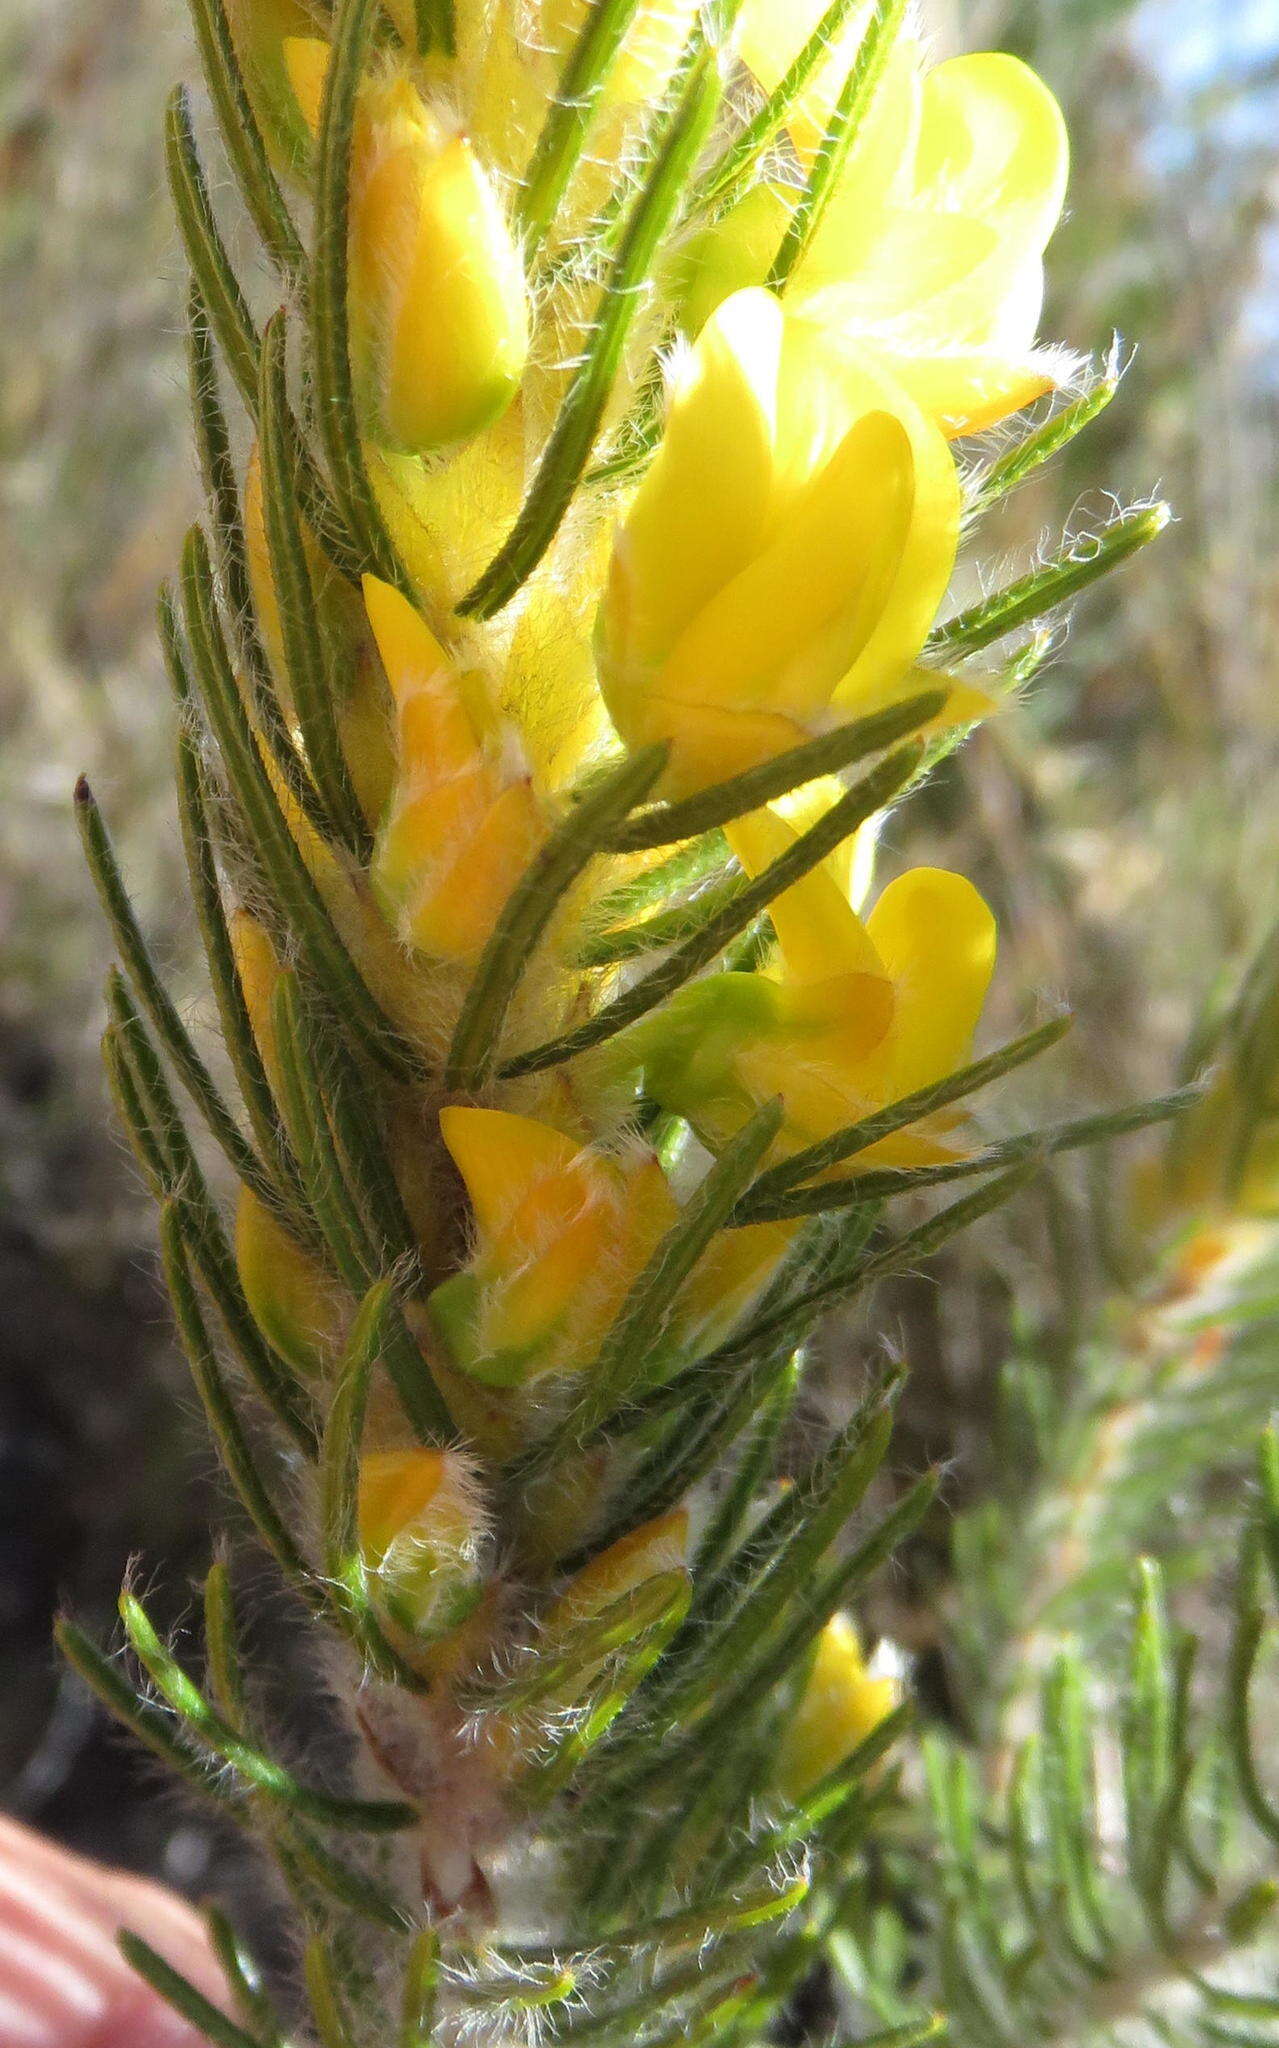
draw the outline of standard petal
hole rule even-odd
[[[689,620],[755,552],[767,520],[772,486],[775,406],[783,327],[782,306],[771,293],[756,288],[732,295],[714,314],[677,373],[661,444],[616,539],[602,618],[601,649],[606,698],[624,732],[629,681],[640,678],[664,656]]]
[[[986,52],[953,58],[937,67],[926,77],[914,180],[921,202],[971,214],[995,224],[1004,238],[1014,237],[1024,249],[1041,253],[1062,211],[1069,170],[1068,136],[1058,102],[1043,81],[1023,62],[1004,53]]]
[[[968,879],[943,870],[919,868],[900,876],[884,890],[867,921],[868,932],[896,987],[898,1006],[892,1037],[891,1083],[893,1096],[908,1094],[965,1064],[995,964],[996,919]]]

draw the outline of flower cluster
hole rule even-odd
[[[631,1772],[651,1699],[677,1728],[715,1725],[703,1667],[722,1630],[726,1696],[786,1709],[768,1796],[799,1802],[838,1772],[895,1702],[896,1680],[869,1678],[838,1592],[790,1624],[784,1600],[829,1559],[885,1440],[873,1400],[838,1460],[783,1488],[768,1455],[795,1386],[790,1360],[827,1299],[857,1284],[887,1173],[922,1185],[973,1165],[963,1097],[1001,1066],[972,1056],[995,956],[995,919],[962,875],[915,867],[874,888],[875,839],[890,805],[997,703],[1002,675],[970,658],[1085,580],[1074,558],[1011,600],[942,619],[965,532],[986,496],[1048,455],[1102,401],[1055,394],[1077,366],[1037,340],[1044,248],[1063,204],[1067,148],[1054,99],[1023,64],[995,54],[933,62],[898,0],[590,0],[479,7],[470,0],[197,0],[212,103],[286,302],[260,335],[222,244],[182,100],[170,121],[171,170],[193,276],[192,359],[213,542],[193,534],[164,634],[183,713],[184,824],[224,1032],[250,1129],[227,1106],[144,963],[137,994],[240,1176],[234,1247],[176,1145],[141,1014],[116,991],[107,1065],[166,1210],[167,1259],[185,1335],[207,1376],[198,1280],[295,1464],[317,1470],[277,1514],[219,1407],[226,1458],[264,1538],[349,1640],[359,1736],[421,1820],[425,1897],[442,1912],[487,1896],[494,1850],[594,1753]],[[238,384],[257,439],[238,476],[216,384],[219,356]],[[142,956],[93,817],[86,834],[131,973]],[[1041,398],[1048,416],[1002,455],[971,439]],[[780,1695],[770,1666],[786,1625],[799,1628]],[[715,1490],[731,1445],[746,1444],[737,1481]]]

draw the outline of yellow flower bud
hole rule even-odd
[[[601,1552],[569,1580],[542,1619],[543,1638],[550,1643],[602,1612],[605,1608],[655,1577],[685,1569],[688,1541],[688,1514],[680,1508],[646,1523]]]
[[[362,88],[355,134],[350,201],[349,299],[353,358],[371,433],[391,447],[422,455],[480,433],[504,412],[518,389],[528,353],[527,295],[521,258],[497,191],[468,140],[427,102],[406,70],[390,69],[370,78]],[[314,39],[295,39],[286,46],[289,68],[300,102],[317,117],[329,46]]]
[[[512,737],[501,729],[485,701],[483,677],[458,668],[441,647],[422,618],[398,591],[372,577],[364,578],[367,612],[393,692],[397,716],[398,776],[378,841],[372,872],[373,885],[388,920],[411,946],[439,958],[472,961],[482,950],[505,903],[542,841],[542,825],[528,776],[522,772]]]
[[[920,42],[904,33],[897,38],[816,233],[787,283],[788,305],[871,354],[951,436],[979,431],[1051,389],[1072,367],[1063,354],[1034,347],[1043,286],[1042,253],[1062,211],[1069,150],[1060,108],[1046,86],[1022,62],[998,52],[962,56],[926,72]],[[795,200],[781,185],[754,188],[696,242],[686,258],[686,325],[694,330],[726,291],[764,279]],[[739,22],[739,52],[765,90],[774,89],[825,12],[820,0],[747,0]],[[787,121],[791,140],[805,166],[810,165],[871,12],[856,10],[806,83]]]
[[[359,1535],[373,1597],[386,1616],[408,1635],[419,1638],[437,1636],[456,1626],[473,1609],[482,1592],[480,1562],[487,1521],[471,1467],[459,1453],[447,1451],[414,1449],[365,1453],[360,1462],[358,1513]]]
[[[514,1386],[551,1371],[579,1370],[589,1365],[629,1286],[679,1212],[654,1155],[646,1152],[628,1167],[535,1120],[496,1110],[449,1107],[440,1112],[441,1135],[465,1182],[474,1212],[478,1243],[471,1266],[436,1290],[429,1301],[433,1320],[458,1368],[493,1385]]]
[[[532,1119],[495,1110],[449,1107],[439,1113],[442,1136],[467,1186],[479,1241],[470,1268],[440,1286],[429,1300],[432,1318],[457,1368],[494,1386],[518,1386],[551,1371],[579,1371],[589,1367],[629,1288],[680,1215],[656,1155],[638,1148],[627,1158],[610,1157]],[[759,1225],[736,1231],[712,1244],[683,1290],[666,1330],[654,1330],[650,1373],[659,1375],[663,1347],[722,1330],[767,1279],[790,1241],[790,1226]]]
[[[664,790],[678,796],[758,764],[838,720],[910,694],[912,668],[949,582],[958,540],[961,497],[954,462],[943,436],[892,383],[815,327],[791,316],[771,293],[752,288],[721,305],[677,372],[663,439],[616,536],[599,630],[600,680],[614,723],[631,746],[666,739],[672,750]]]
[[[782,1159],[965,1065],[995,962],[995,924],[989,910],[967,879],[941,870],[914,869],[887,886],[863,923],[830,868],[817,868],[770,906],[780,955],[770,974],[723,973],[689,985],[633,1035],[632,1055],[643,1064],[645,1088],[665,1108],[685,1117],[711,1147],[721,1146],[762,1102],[780,1097],[785,1115],[773,1156]],[[953,1118],[942,1112],[881,1141],[835,1169],[842,1174],[871,1167],[927,1165],[958,1156]],[[734,851],[748,873],[757,873],[795,842],[791,827],[772,810],[757,812],[727,828]]]
[[[901,1686],[894,1676],[872,1676],[865,1662],[855,1626],[849,1617],[838,1613],[822,1629],[808,1679],[782,1734],[774,1781],[787,1798],[797,1801],[845,1761],[899,1703]]]
[[[592,1623],[599,1621],[599,1652],[575,1661],[572,1683],[552,1692],[546,1704],[560,1710],[590,1695],[610,1655],[621,1649],[639,1648],[649,1634],[649,1655],[656,1656],[673,1614],[677,1621],[686,1610],[692,1581],[687,1569],[688,1515],[678,1509],[645,1524],[612,1545],[571,1578],[540,1621],[538,1644],[540,1654],[553,1658],[557,1646],[573,1636],[580,1647],[584,1633],[589,1639]],[[607,1612],[634,1595],[634,1606],[619,1616]],[[660,1612],[666,1624],[655,1633],[655,1618]]]
[[[312,159],[312,128],[300,104],[290,76],[285,54],[286,40],[314,35],[314,21],[303,0],[227,0],[227,12],[232,38],[247,93],[270,157],[277,170],[304,178],[309,172]]]
[[[307,1375],[319,1374],[333,1364],[350,1306],[336,1282],[292,1237],[249,1189],[241,1188],[237,1207],[235,1241],[236,1261],[245,1297],[256,1322],[270,1343],[295,1370]]]

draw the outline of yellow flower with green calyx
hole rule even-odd
[[[872,354],[950,436],[980,431],[1052,389],[1066,368],[1062,354],[1034,346],[1043,295],[1043,252],[1062,210],[1068,171],[1068,141],[1058,102],[1036,74],[1013,56],[988,52],[958,57],[926,70],[919,41],[905,33],[894,43],[814,235],[787,282],[787,304]],[[686,260],[685,322],[693,332],[727,292],[764,279],[788,229],[797,189],[777,182],[757,184],[694,243]],[[773,90],[821,19],[821,0],[748,0],[738,28],[741,56],[766,90]],[[790,138],[806,176],[870,12],[858,10],[809,79],[789,119]]]
[[[367,1452],[360,1460],[358,1495],[358,1534],[374,1602],[396,1626],[415,1638],[433,1638],[456,1626],[474,1608],[484,1588],[479,1566],[486,1526],[468,1461],[449,1451],[411,1449]]]
[[[774,1782],[789,1799],[798,1800],[847,1759],[901,1701],[900,1681],[891,1675],[873,1676],[868,1669],[855,1625],[847,1615],[837,1613],[826,1625],[819,1636],[814,1660],[798,1701],[783,1729]]]
[[[393,448],[425,455],[480,433],[506,410],[519,386],[528,355],[528,310],[522,261],[497,191],[464,134],[423,97],[410,71],[389,65],[362,85],[352,167],[349,238],[353,360],[371,435]],[[288,69],[299,101],[317,127],[330,46],[315,37],[286,42]]]
[[[611,1655],[642,1647],[644,1636],[652,1635],[651,1656],[655,1658],[672,1619],[679,1620],[686,1611],[692,1582],[687,1563],[689,1517],[679,1508],[642,1525],[595,1556],[571,1578],[539,1619],[537,1643],[538,1656],[553,1660],[558,1650],[576,1642],[571,1677],[553,1689],[539,1705],[538,1720],[582,1703],[594,1691]],[[588,1642],[595,1623],[598,1655]],[[659,1613],[668,1626],[654,1629]]]
[[[484,677],[462,667],[446,653],[414,607],[393,587],[367,575],[363,585],[368,616],[391,688],[396,710],[398,768],[394,790],[379,833],[371,874],[376,896],[393,927],[418,951],[443,959],[474,960],[487,942],[501,909],[541,844],[543,830],[535,797],[511,733],[500,728],[487,701]]]
[[[645,1090],[666,1109],[684,1117],[712,1149],[720,1148],[766,1100],[781,1098],[785,1115],[773,1156],[783,1158],[944,1077],[966,1063],[995,962],[995,921],[976,889],[961,875],[915,868],[887,886],[863,923],[829,869],[819,867],[776,899],[770,910],[778,941],[778,959],[767,973],[722,973],[684,986],[660,1014],[634,1031],[628,1053],[642,1068]],[[840,1173],[882,1166],[921,1166],[961,1156],[948,1122],[935,1116],[886,1138],[839,1166]],[[794,844],[795,834],[775,812],[761,810],[727,828],[733,850],[748,873],[757,873]]]
[[[632,747],[664,739],[672,747],[663,793],[679,796],[759,764],[838,721],[907,697],[920,686],[911,672],[949,582],[958,542],[961,504],[953,456],[938,429],[883,375],[812,323],[795,318],[767,291],[738,292],[719,308],[677,370],[662,441],[616,535],[597,639],[601,688],[616,727]]]
[[[495,1386],[517,1387],[550,1373],[588,1369],[631,1285],[681,1213],[655,1154],[638,1146],[621,1158],[587,1145],[546,1124],[510,1112],[455,1106],[440,1111],[441,1135],[468,1189],[478,1240],[472,1264],[434,1291],[429,1304],[432,1320],[456,1369]],[[652,1377],[658,1377],[664,1344],[727,1322],[765,1281],[790,1239],[786,1226],[755,1225],[716,1242],[684,1290],[670,1329],[653,1332]]]

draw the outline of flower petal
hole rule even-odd
[[[963,876],[936,869],[918,868],[898,878],[885,889],[867,920],[868,931],[897,989],[898,1008],[893,1032],[892,1093],[901,1096],[951,1072],[965,1063],[993,971],[996,949],[996,927],[993,915],[973,885]]]

